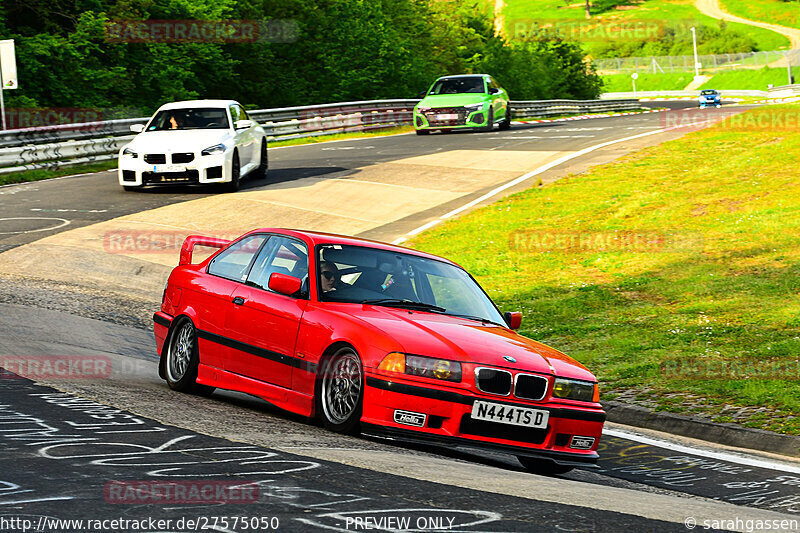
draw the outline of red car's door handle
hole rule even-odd
[[[233,302],[234,305],[239,305],[239,306],[243,305],[245,301],[244,298],[240,297],[235,297],[232,302]]]

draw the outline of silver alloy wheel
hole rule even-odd
[[[340,424],[346,422],[353,414],[358,406],[363,380],[360,361],[355,353],[349,350],[336,356],[322,381],[322,405],[326,418],[333,423]]]
[[[194,328],[190,321],[186,321],[174,334],[171,342],[169,348],[167,364],[167,369],[169,380],[174,383],[182,379],[188,369],[194,348],[195,338]]]

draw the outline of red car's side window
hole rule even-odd
[[[220,253],[210,262],[207,270],[209,274],[229,279],[234,281],[243,282],[247,279],[247,275],[254,258],[267,238],[267,235],[252,235],[235,243]]]
[[[308,252],[305,243],[292,239],[273,235],[261,250],[253,266],[247,279],[248,284],[266,290],[268,286],[270,277],[274,272],[289,275],[305,280],[308,274]]]

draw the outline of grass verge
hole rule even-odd
[[[109,160],[90,164],[70,166],[51,169],[41,169],[31,170],[8,174],[0,174],[0,185],[4,185],[44,180],[64,176],[105,171],[116,168],[117,164],[117,160]]]
[[[411,246],[456,260],[475,275],[503,310],[522,310],[524,318],[521,333],[563,350],[592,369],[601,381],[604,399],[620,398],[659,409],[695,414],[794,435],[800,434],[800,193],[795,170],[800,151],[800,105],[785,105],[756,109],[721,124],[639,152],[584,174],[568,177],[546,187],[534,187],[418,235]]]
[[[269,147],[273,147],[290,146],[306,144],[312,144],[337,140],[349,140],[359,138],[376,137],[414,132],[414,127],[410,126],[402,126],[372,131],[374,132],[362,133],[358,132],[342,133],[286,140],[275,140],[269,142]]]

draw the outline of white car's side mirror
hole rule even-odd
[[[143,132],[145,128],[145,124],[134,124],[129,127],[132,132],[139,133]]]
[[[255,123],[251,120],[243,119],[244,120],[239,120],[235,122],[235,129],[241,129],[250,128]]]

